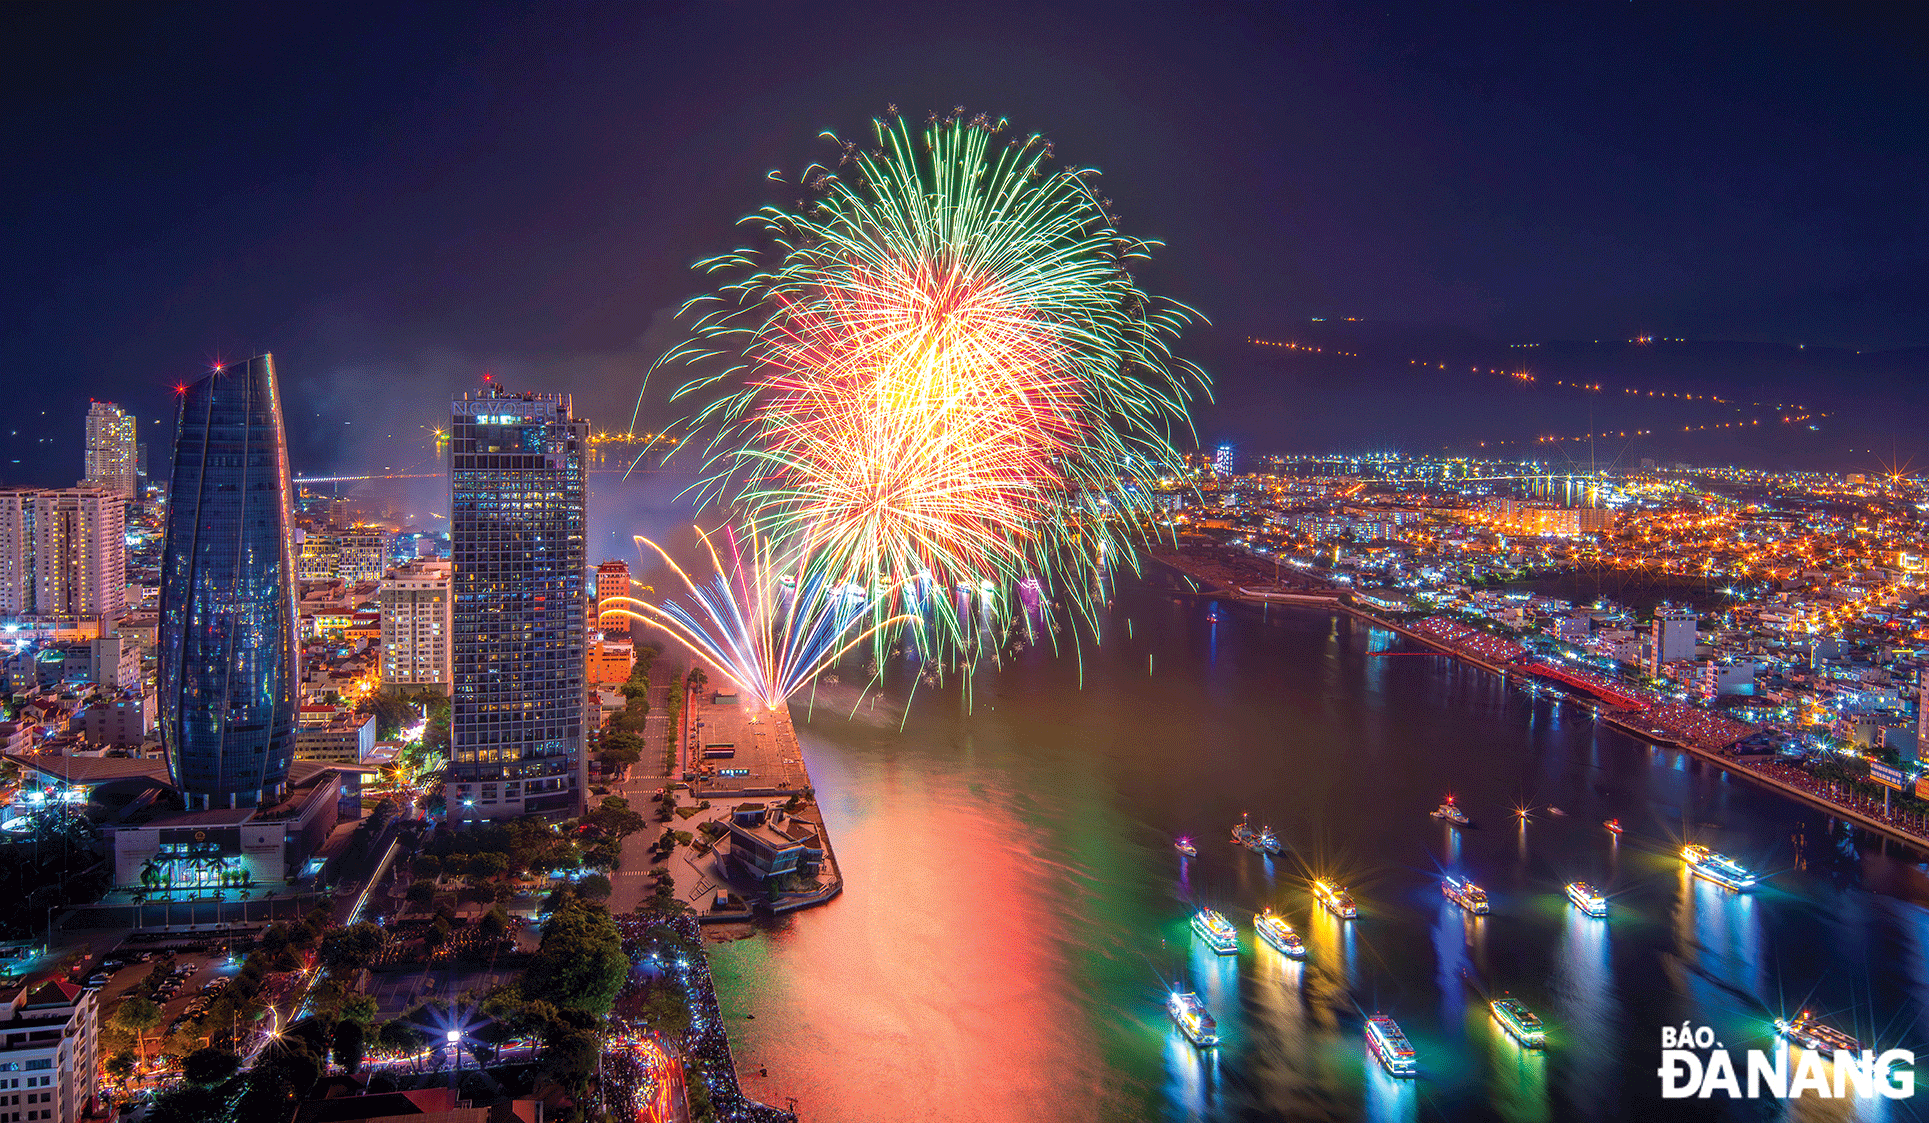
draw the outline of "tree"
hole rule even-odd
[[[482,915],[478,922],[479,933],[486,939],[495,940],[507,934],[509,926],[506,912],[498,904]]]
[[[433,854],[425,854],[415,857],[411,864],[411,873],[415,878],[424,879],[432,879],[438,877],[442,871],[442,864],[440,859]]]
[[[237,1054],[225,1049],[209,1047],[195,1050],[186,1056],[182,1065],[183,1078],[191,1083],[209,1087],[223,1083],[238,1071],[242,1059]]]
[[[467,865],[467,877],[473,884],[495,879],[504,875],[509,867],[509,861],[506,855],[495,852],[483,852],[472,856]]]
[[[427,881],[418,881],[410,885],[406,893],[406,899],[411,905],[426,906],[432,903],[435,893],[434,885]]]
[[[334,1062],[350,1075],[357,1073],[363,1061],[365,1032],[361,1023],[345,1019],[337,1023],[333,1036],[332,1051]]]
[[[382,1024],[378,1034],[379,1043],[385,1049],[406,1054],[415,1052],[427,1040],[424,1032],[405,1017],[399,1017]]]
[[[609,878],[600,874],[590,874],[579,879],[576,884],[577,892],[592,900],[606,901],[614,890]]]
[[[347,927],[332,930],[322,939],[320,955],[323,963],[331,973],[347,975],[367,967],[381,951],[385,938],[383,931],[376,925],[366,920]]]
[[[162,1008],[153,1002],[134,994],[123,1000],[112,1017],[116,1026],[134,1034],[144,1064],[144,1046],[146,1034],[161,1024],[163,1013]]]
[[[360,1023],[365,1029],[374,1021],[379,1009],[378,1002],[374,996],[360,993],[356,993],[345,996],[339,1011],[339,1017],[345,1020],[350,1020]]]
[[[121,1050],[113,1053],[106,1062],[106,1069],[108,1073],[118,1079],[125,1079],[133,1073],[136,1063],[136,1058],[132,1051]]]
[[[154,1097],[146,1117],[154,1123],[224,1123],[227,1118],[226,1105],[220,1097],[208,1088],[192,1084],[183,1084],[161,1091]]]
[[[522,981],[525,996],[546,1001],[560,1010],[576,1010],[606,1017],[629,971],[629,961],[622,949],[621,937],[606,908],[571,897],[544,922],[541,947]]]

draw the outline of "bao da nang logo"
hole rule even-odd
[[[1739,1062],[1708,1026],[1662,1027],[1661,1067],[1657,1070],[1664,1098],[1794,1098],[1811,1095],[1820,1098],[1904,1099],[1914,1096],[1914,1052],[1896,1048],[1881,1052],[1865,1049],[1844,1034],[1810,1023],[1805,1015],[1801,1020],[1776,1022],[1777,1032],[1789,1042],[1778,1040],[1772,1049],[1746,1049]]]

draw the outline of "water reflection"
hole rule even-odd
[[[1605,1110],[1615,1097],[1614,1055],[1609,1049],[1584,1047],[1587,1042],[1617,1042],[1622,1034],[1612,982],[1608,921],[1589,917],[1563,899],[1559,902],[1565,914],[1551,983],[1555,1003],[1549,1031],[1550,1047],[1562,1049],[1565,1098],[1592,1119],[1612,1117],[1613,1112]]]
[[[1854,841],[1785,799],[1729,780],[1681,754],[1645,746],[1445,658],[1366,655],[1400,639],[1328,613],[1271,610],[1268,621],[1226,603],[1210,627],[1202,604],[1125,588],[1103,644],[1054,657],[1043,643],[975,676],[970,707],[950,683],[924,688],[906,714],[903,683],[886,682],[876,715],[830,686],[799,733],[848,888],[841,899],[712,955],[736,1051],[751,1094],[777,1104],[793,1094],[808,1120],[1085,1123],[1095,1119],[1660,1118],[1655,1035],[1662,1024],[1710,1024],[1740,1049],[1755,1044],[1782,994],[1849,1015],[1884,1047],[1917,1047],[1929,1019],[1929,883],[1909,860],[1858,858]],[[1763,890],[1742,898],[1682,878],[1677,822],[1776,873]],[[1422,1079],[1398,1082],[1366,1059],[1360,1017],[1376,1007],[1395,1013],[1421,1052]],[[1166,983],[1184,973],[1218,1019],[1226,1043],[1208,1057],[1183,1042],[1160,1007]],[[1548,1020],[1550,1047],[1538,1057],[1503,1040],[1484,1002],[1509,989]],[[1241,954],[1223,958],[1196,947],[1185,921],[1198,901],[1220,908],[1241,930]],[[1301,930],[1310,954],[1302,966],[1255,941],[1248,917],[1269,903]],[[1230,845],[1223,832],[1247,809],[1291,847],[1270,862]],[[1340,871],[1363,915],[1350,925],[1316,907],[1303,877]],[[1614,919],[1592,920],[1569,905],[1559,886],[1576,875],[1612,886]],[[1493,914],[1472,918],[1439,895],[1440,871],[1469,876],[1493,894]],[[1427,812],[1451,789],[1480,827],[1441,835]],[[1761,858],[1789,836],[1816,840],[1808,870]],[[1570,812],[1520,823],[1509,812],[1526,800]],[[1198,858],[1173,864],[1173,837],[1202,838]],[[1740,1118],[1778,1118],[1775,1104],[1730,1112]],[[1613,816],[1628,830],[1617,843],[1600,825]]]

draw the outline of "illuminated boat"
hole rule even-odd
[[[1197,847],[1189,837],[1181,837],[1175,841],[1174,846],[1178,852],[1188,857],[1197,857]]]
[[[1209,1048],[1218,1044],[1215,1020],[1206,1009],[1204,1004],[1194,992],[1174,992],[1169,995],[1166,1005],[1170,1016],[1174,1022],[1194,1045],[1203,1048]]]
[[[1469,880],[1462,880],[1448,875],[1442,883],[1443,894],[1469,912],[1475,914],[1486,914],[1490,911],[1488,898],[1485,891]]]
[[[1242,822],[1233,826],[1231,836],[1232,842],[1255,852],[1261,852],[1260,833],[1253,830],[1250,826],[1248,816],[1242,814]]]
[[[1541,1019],[1523,1005],[1509,997],[1490,1002],[1493,1015],[1506,1032],[1526,1048],[1538,1049],[1545,1047],[1545,1027]]]
[[[1281,852],[1282,846],[1269,825],[1264,825],[1256,835],[1257,851],[1269,854],[1277,854]]]
[[[1455,796],[1449,793],[1445,798],[1442,804],[1430,813],[1431,817],[1444,820],[1463,827],[1470,822],[1469,818],[1456,804]]]
[[[1396,1077],[1412,1077],[1417,1075],[1417,1053],[1392,1017],[1376,1013],[1366,1022],[1365,1037],[1370,1049],[1390,1074]]]
[[[1254,917],[1254,929],[1261,939],[1283,954],[1295,958],[1305,958],[1306,951],[1303,941],[1288,923],[1267,909]]]
[[[1191,924],[1193,931],[1208,943],[1216,953],[1223,955],[1237,954],[1237,942],[1236,931],[1223,915],[1210,908],[1203,908],[1194,914]]]
[[[1585,913],[1591,917],[1604,918],[1608,915],[1608,900],[1588,882],[1578,881],[1567,885],[1566,892],[1570,900]]]
[[[1619,822],[1618,818],[1606,820],[1603,825],[1608,831],[1618,836],[1623,833],[1623,828]]]
[[[1330,912],[1342,919],[1353,919],[1357,917],[1357,909],[1349,893],[1342,887],[1330,884],[1323,879],[1316,879],[1311,883],[1317,901]]]
[[[1757,878],[1745,868],[1726,856],[1694,843],[1683,847],[1682,855],[1694,874],[1738,892],[1745,892],[1754,888]]]
[[[1835,1051],[1842,1050],[1856,1056],[1861,1054],[1862,1046],[1856,1039],[1812,1017],[1805,1009],[1793,1020],[1778,1019],[1774,1022],[1778,1034],[1807,1049],[1832,1056]]]

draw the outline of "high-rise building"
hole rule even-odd
[[[569,395],[512,394],[493,387],[452,401],[450,538],[454,573],[454,691],[451,716],[452,760],[446,794],[450,820],[481,821],[530,814],[572,814],[581,805],[586,661],[586,422],[573,417]]]
[[[452,648],[452,566],[448,561],[422,561],[391,571],[382,581],[379,594],[382,635],[382,685],[391,691],[432,690],[447,696],[453,679]]]
[[[0,491],[0,616],[116,621],[126,610],[126,560],[125,499],[102,488],[79,487],[59,490],[15,489]]]
[[[186,795],[191,809],[260,806],[282,794],[294,751],[297,698],[296,629],[297,619],[290,475],[272,356],[218,368],[180,394],[161,575],[159,641],[161,735],[173,783]]]
[[[627,597],[631,595],[630,572],[627,563],[617,560],[599,564],[596,571],[595,587],[597,628],[610,635],[627,635],[630,631],[630,619],[619,612],[601,610],[603,602],[612,597]]]
[[[1229,477],[1234,474],[1235,464],[1235,446],[1230,443],[1222,443],[1217,448],[1214,455],[1213,468],[1216,475],[1223,477]]]
[[[1660,667],[1668,663],[1696,659],[1698,618],[1691,608],[1665,607],[1657,608],[1653,619],[1651,637],[1651,672],[1658,674]]]
[[[140,468],[139,446],[136,437],[136,418],[113,403],[94,401],[84,422],[84,486],[101,488],[125,499],[138,497]]]

